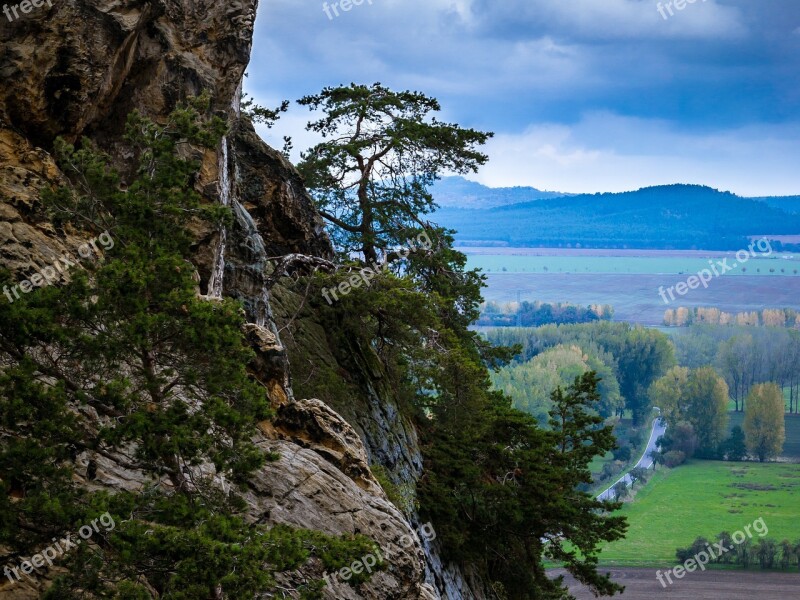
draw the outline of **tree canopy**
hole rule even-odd
[[[768,459],[776,457],[781,453],[785,439],[785,407],[782,391],[776,384],[769,383],[754,385],[747,399],[743,426],[746,437],[746,441],[749,452],[763,462]]]
[[[662,410],[662,414],[674,431],[681,423],[690,426],[696,439],[695,454],[705,458],[717,457],[727,429],[728,388],[723,379],[709,366],[691,370],[684,367],[674,367],[650,386],[649,393],[651,402]]]
[[[543,425],[547,425],[549,412],[552,407],[551,394],[558,387],[566,387],[577,377],[589,371],[595,372],[598,376],[598,389],[602,398],[596,407],[602,417],[610,417],[616,414],[624,405],[613,369],[607,365],[599,358],[585,353],[578,346],[564,346],[560,345],[545,351],[527,362],[511,364],[491,376],[495,388],[504,392],[514,399],[515,408],[531,414]]]
[[[395,92],[378,83],[371,85],[352,85],[325,88],[321,93],[301,98],[298,103],[323,113],[321,118],[308,124],[308,129],[321,135],[324,140],[303,153],[301,162],[298,166],[322,216],[334,225],[334,240],[344,253],[360,252],[367,262],[373,262],[391,247],[401,245],[410,237],[409,232],[427,226],[421,217],[432,212],[435,207],[429,188],[443,172],[463,173],[474,172],[488,160],[478,149],[493,135],[440,121],[433,114],[441,109],[438,101],[421,93],[409,91]]]
[[[576,345],[588,356],[595,357],[612,369],[618,384],[620,394],[624,400],[624,407],[632,411],[636,425],[643,423],[650,412],[651,404],[647,391],[650,385],[675,364],[673,347],[668,338],[658,331],[625,323],[595,322],[585,324],[544,326],[533,329],[527,328],[506,328],[490,330],[487,336],[491,343],[508,346],[520,344],[523,349],[517,360],[524,362],[558,345]],[[600,385],[608,385],[605,381]]]

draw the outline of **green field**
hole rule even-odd
[[[785,538],[792,540],[800,539],[800,523],[798,507],[800,500],[800,465],[715,462],[711,461],[694,461],[672,470],[660,469],[646,486],[638,492],[635,501],[626,504],[620,513],[628,518],[629,528],[626,538],[604,548],[600,558],[602,564],[608,566],[666,566],[675,564],[675,548],[689,546],[697,536],[713,537],[724,529],[732,533],[738,531],[762,517],[769,529],[769,537],[779,541]]]
[[[709,259],[683,256],[639,256],[553,256],[468,254],[468,268],[480,268],[489,273],[507,272],[512,273],[563,273],[586,274],[694,274],[709,267]],[[768,258],[751,258],[745,265],[736,267],[725,274],[726,276],[737,275],[759,276],[778,275],[795,276],[800,274],[800,257],[794,256],[790,259],[774,255]],[[737,261],[729,259],[727,264],[731,266]]]

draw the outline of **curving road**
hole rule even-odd
[[[639,467],[648,468],[652,467],[653,461],[650,455],[651,451],[656,449],[656,443],[659,437],[663,435],[666,430],[666,423],[659,417],[654,420],[652,431],[646,448],[641,458],[633,468]],[[600,500],[614,500],[613,487],[621,481],[625,482],[627,486],[631,486],[632,482],[629,475],[627,474],[619,478],[605,490],[596,497]]]

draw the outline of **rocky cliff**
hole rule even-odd
[[[201,293],[211,299],[222,294],[243,301],[249,322],[247,333],[259,357],[251,369],[268,390],[278,418],[262,425],[259,445],[281,456],[253,477],[247,497],[253,522],[296,525],[329,533],[362,533],[374,539],[389,559],[388,568],[359,587],[333,583],[325,592],[327,598],[478,598],[457,569],[443,567],[432,545],[418,539],[411,501],[403,512],[391,503],[371,471],[371,465],[385,465],[396,485],[411,496],[422,466],[413,425],[403,418],[365,349],[333,347],[311,314],[305,314],[289,340],[282,340],[280,328],[291,319],[301,299],[291,287],[266,286],[276,256],[300,253],[326,259],[331,257],[330,242],[297,173],[285,159],[259,139],[248,120],[239,116],[240,87],[250,50],[257,0],[218,2],[207,0],[60,0],[35,6],[14,21],[0,20],[0,263],[23,279],[82,243],[80,234],[60,233],[43,216],[39,190],[66,182],[50,155],[57,135],[72,141],[87,136],[109,153],[124,174],[127,162],[121,139],[126,117],[134,108],[159,121],[181,100],[209,89],[215,111],[230,122],[230,131],[216,152],[205,153],[197,188],[207,200],[231,206],[236,222],[222,232],[197,227],[195,260]],[[291,382],[322,366],[340,374],[352,395],[346,403],[302,398]],[[86,485],[133,489],[142,485],[142,477],[109,458],[85,453],[77,457],[77,463],[97,465],[97,475]],[[45,587],[46,579],[0,589],[0,598],[36,598]],[[307,567],[318,572],[286,574],[287,588],[309,576],[321,577],[318,564]],[[410,535],[411,545],[400,543]]]

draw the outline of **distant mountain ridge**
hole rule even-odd
[[[432,190],[433,195],[439,205],[444,208],[489,208],[537,200],[558,198],[573,195],[560,192],[543,191],[533,187],[519,187],[493,188],[471,181],[459,176],[453,176],[443,178],[435,183]]]
[[[537,199],[485,208],[454,208],[452,204],[437,211],[435,221],[457,231],[456,240],[462,243],[483,244],[499,244],[522,247],[541,246],[566,247],[736,250],[748,247],[748,236],[765,234],[774,235],[800,235],[800,198],[746,198],[704,186],[676,184],[644,188],[632,192],[588,194]],[[787,246],[792,251],[800,249]]]
[[[755,200],[762,202],[791,214],[800,214],[800,196],[786,196],[782,197],[765,197],[751,198]]]

